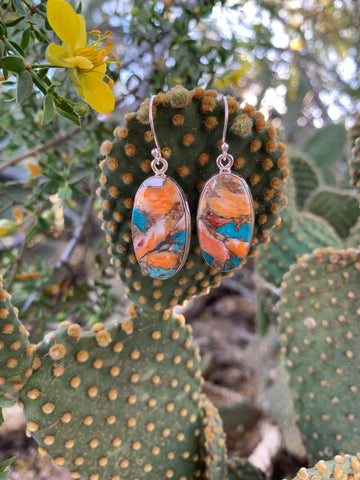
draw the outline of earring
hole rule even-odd
[[[144,273],[155,279],[168,279],[177,273],[183,266],[189,251],[191,232],[190,212],[187,200],[181,187],[171,178],[165,175],[168,165],[166,159],[162,158],[161,151],[155,131],[153,117],[153,103],[154,97],[152,95],[149,106],[149,120],[151,129],[156,147],[151,152],[153,159],[151,165],[154,176],[147,179],[141,184],[135,195],[132,217],[132,237],[136,257]]]
[[[228,152],[229,145],[225,141],[228,123],[228,102],[224,95],[225,118],[222,139],[221,152],[216,161],[219,172],[211,177],[204,186],[200,197],[197,215],[197,225],[200,248],[205,261],[216,270],[226,272],[240,268],[244,259],[249,252],[254,224],[254,209],[252,196],[249,187],[244,179],[231,171],[234,159]]]

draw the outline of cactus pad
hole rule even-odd
[[[262,277],[267,281],[279,287],[283,276],[302,254],[310,252],[316,248],[331,246],[341,246],[342,242],[332,227],[322,218],[307,212],[296,212],[292,215],[285,211],[282,217],[282,223],[274,229],[270,242],[262,247],[262,255],[258,257],[256,265],[257,270]]]
[[[28,334],[17,316],[18,311],[10,304],[11,296],[4,290],[0,283],[0,394],[12,394],[20,390],[32,374],[32,348],[27,338]],[[0,278],[1,283],[3,278]]]
[[[199,441],[201,408],[199,355],[191,342],[190,327],[185,327],[183,317],[176,317],[167,312],[163,314],[151,313],[143,314],[106,328],[101,324],[95,325],[92,331],[82,333],[78,325],[66,325],[49,335],[37,348],[34,360],[34,372],[21,392],[21,399],[30,432],[40,445],[40,451],[49,453],[57,465],[67,467],[75,478],[84,477],[90,480],[110,479],[161,478],[192,479],[200,475]]]
[[[351,249],[339,250],[329,249],[315,250],[312,254],[301,257],[285,276],[281,288],[281,299],[278,304],[280,336],[286,361],[286,366],[290,375],[290,384],[298,417],[298,425],[303,435],[304,443],[311,458],[328,457],[343,451],[354,451],[358,449],[360,410],[359,380],[360,324],[359,292],[360,276],[360,250]]]
[[[216,407],[203,394],[202,399],[203,404],[201,418],[201,425],[200,448],[202,463],[201,467],[203,478],[214,480],[221,480],[226,478],[226,466],[227,454],[224,434],[221,419]]]
[[[359,478],[360,474],[360,454],[354,455],[336,455],[334,459],[326,461],[322,460],[318,461],[313,468],[308,468],[302,467],[298,472],[296,476],[293,480],[354,480]]]
[[[163,282],[143,275],[135,257],[132,244],[130,224],[134,196],[141,183],[152,174],[150,164],[152,159],[151,151],[155,146],[149,124],[149,99],[144,102],[137,113],[126,115],[126,125],[115,129],[113,142],[105,141],[100,151],[107,157],[102,163],[99,194],[101,201],[101,215],[114,264],[126,287],[129,297],[138,305],[145,309],[161,311],[207,291],[208,287],[218,285],[223,275],[209,267],[202,258],[198,243],[195,222],[197,207],[202,186],[217,171],[216,158],[221,152],[220,148],[224,118],[224,104],[215,91],[206,91],[200,88],[190,91],[182,87],[176,87],[166,94],[160,94],[155,97],[153,114],[155,129],[164,157],[169,163],[167,174],[181,186],[187,197],[192,218],[192,233],[190,253],[183,269],[172,278]],[[249,185],[254,200],[255,214],[255,225],[250,255],[255,253],[257,246],[268,240],[271,228],[279,221],[279,214],[284,202],[283,189],[287,171],[284,145],[276,141],[276,130],[266,123],[262,114],[249,105],[241,108],[236,100],[229,97],[229,127],[226,137],[229,149],[235,160],[232,171],[242,176]]]
[[[312,160],[306,156],[301,152],[297,152],[289,155],[290,168],[295,184],[296,204],[299,209],[303,209],[307,198],[313,191],[319,187],[320,181],[320,171],[317,170]]]
[[[250,463],[247,459],[239,458],[233,458],[227,462],[227,468],[228,476],[229,480],[265,480],[266,477],[262,471]]]
[[[351,181],[352,185],[356,188],[359,201],[360,201],[360,137],[355,140],[354,146],[352,150],[352,156],[350,160],[350,167]]]
[[[359,215],[358,201],[355,195],[350,192],[345,191],[329,187],[323,187],[315,191],[308,199],[305,206],[307,210],[326,219],[333,227],[341,238],[346,238],[349,234],[350,229],[355,225]]]
[[[346,246],[349,247],[359,247],[360,245],[360,217],[359,217],[356,224],[352,227],[346,240]]]

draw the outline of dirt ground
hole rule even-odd
[[[229,456],[234,455],[249,458],[252,463],[262,469],[270,480],[277,480],[295,475],[297,471],[304,463],[301,459],[303,452],[297,441],[290,451],[284,450],[280,430],[264,406],[261,384],[265,369],[267,377],[271,379],[271,371],[277,369],[276,352],[267,341],[262,340],[256,332],[255,319],[257,305],[255,291],[256,275],[251,261],[234,276],[224,279],[221,286],[205,296],[197,298],[186,306],[182,311],[188,323],[192,325],[195,344],[200,348],[203,363],[204,391],[220,410],[227,435],[227,444]],[[17,458],[11,469],[10,480],[70,480],[72,476],[65,470],[54,466],[48,456],[42,457],[38,455],[35,441],[25,435],[25,423],[20,409],[16,407],[4,411],[6,420],[0,430],[0,461],[16,454]]]

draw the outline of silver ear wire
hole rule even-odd
[[[153,102],[155,95],[150,98],[149,107],[149,118],[150,126],[153,137],[156,147],[151,152],[154,159],[151,163],[151,167],[153,171],[156,175],[164,175],[168,167],[167,161],[163,158],[161,154],[161,150],[156,134],[154,125],[153,114]]]
[[[224,118],[224,124],[222,136],[222,142],[221,147],[222,153],[218,157],[216,161],[218,167],[222,173],[229,172],[234,162],[233,156],[228,153],[229,146],[226,142],[226,136],[228,125],[229,113],[228,102],[225,94],[223,97],[225,113]]]
[[[225,111],[224,124],[222,136],[222,148],[225,143],[226,145],[226,136],[228,125],[229,111],[228,106],[228,102],[226,97],[224,94],[223,98]]]

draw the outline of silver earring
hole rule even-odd
[[[226,142],[226,135],[228,124],[229,112],[227,98],[223,96],[225,114],[221,148],[222,152],[216,160],[219,172],[211,177],[204,186],[200,196],[197,214],[197,225],[200,248],[205,261],[216,270],[224,272],[231,271],[241,267],[243,261],[250,249],[254,225],[254,207],[251,192],[245,180],[240,176],[230,171],[235,159],[228,152],[229,146]]]
[[[169,279],[180,270],[186,261],[190,245],[191,233],[191,226],[189,206],[183,191],[176,181],[165,175],[168,165],[167,161],[162,157],[159,143],[155,132],[153,116],[153,101],[155,96],[151,96],[149,107],[149,120],[151,129],[156,147],[151,152],[153,159],[151,165],[154,175],[144,181],[136,192],[132,215],[132,237],[136,257],[144,273],[155,279]]]

